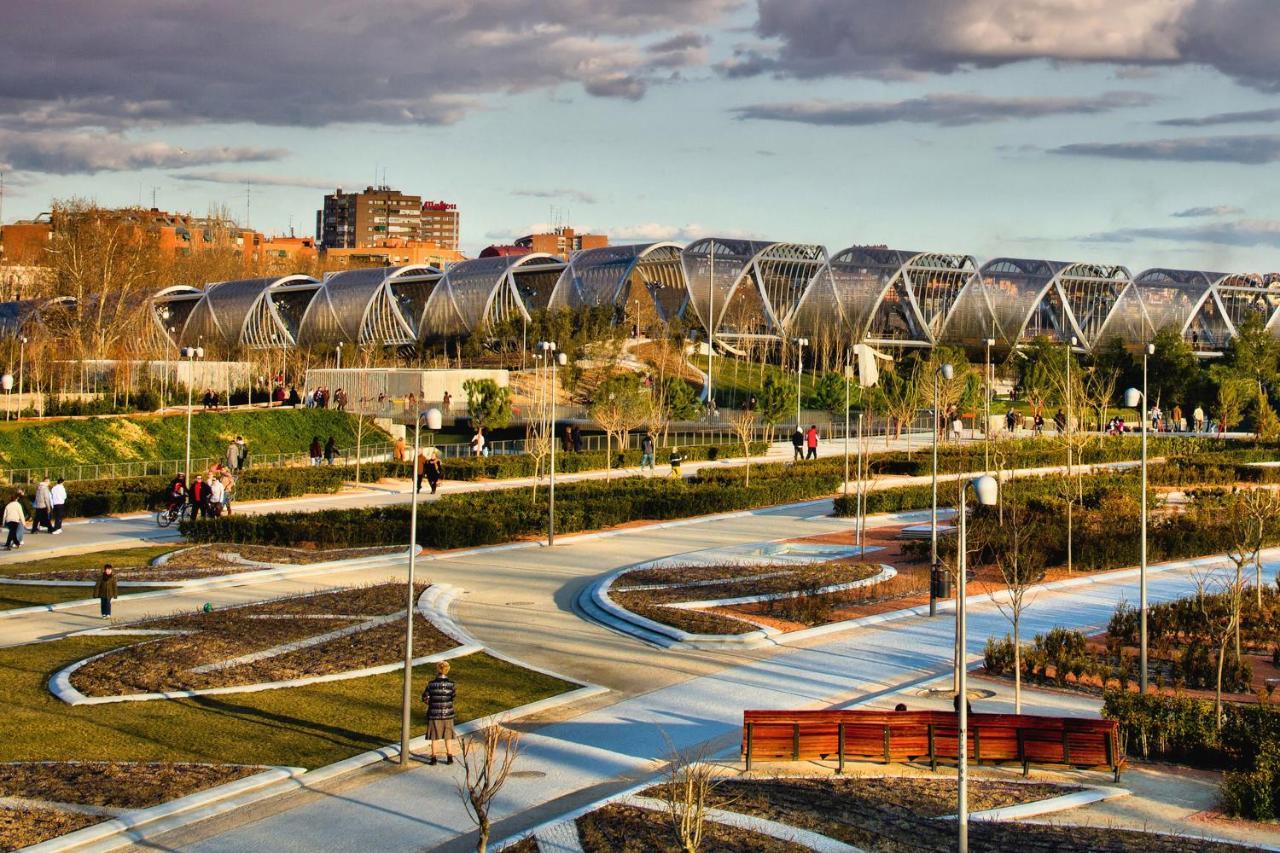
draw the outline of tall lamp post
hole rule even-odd
[[[184,476],[188,489],[191,479],[191,442],[194,374],[193,361],[198,358],[203,358],[204,352],[202,347],[183,347],[181,351],[181,356],[187,359],[189,364],[187,382],[188,393],[186,427],[185,450],[185,467]]]
[[[968,853],[967,743],[968,713],[966,653],[967,643],[967,609],[966,596],[967,574],[967,540],[966,505],[968,488],[972,487],[980,505],[995,506],[1000,486],[992,475],[984,475],[967,483],[961,478],[958,504],[957,590],[956,631],[958,652],[955,660],[958,704],[958,760],[957,764],[958,820],[958,853]]]
[[[1141,423],[1141,483],[1139,593],[1140,675],[1140,693],[1145,694],[1148,688],[1148,623],[1147,572],[1147,490],[1148,480],[1147,419],[1148,357],[1154,354],[1154,345],[1149,343],[1143,347],[1143,387],[1141,392],[1134,388],[1126,389],[1124,400],[1127,407],[1139,408],[1139,419]]]
[[[932,490],[930,540],[931,546],[929,615],[935,617],[941,577],[938,556],[938,446],[940,395],[939,378],[949,381],[954,377],[954,367],[949,363],[943,363],[933,374],[933,416],[931,420],[932,444]]]
[[[809,344],[808,338],[795,338],[797,349],[797,389],[796,412],[796,423],[797,429],[800,429],[801,419],[801,388],[803,368],[803,348]]]
[[[990,462],[991,412],[992,388],[993,380],[991,360],[991,350],[996,342],[994,338],[988,338],[984,340],[985,348],[984,398],[985,408],[984,435],[984,455],[985,469],[989,474],[991,469]]]
[[[17,411],[17,419],[20,419],[23,402],[24,384],[24,371],[25,345],[28,340],[26,336],[19,336],[20,348],[20,357],[18,377],[18,395],[19,399]]]
[[[342,356],[343,342],[339,341],[336,346],[336,367],[339,371],[342,367]]]
[[[845,395],[844,422],[844,495],[848,496],[849,472],[850,411],[850,384],[854,374],[852,366],[848,361],[847,356],[844,372]]]
[[[414,409],[414,472],[411,485],[412,490],[407,588],[407,605],[402,700],[401,743],[399,763],[405,767],[410,759],[409,743],[411,739],[410,725],[412,694],[413,640],[413,619],[416,603],[414,599],[417,544],[416,537],[419,492],[416,466],[420,451],[420,434],[422,422],[426,420],[427,428],[434,432],[442,427],[442,415],[439,409],[434,407],[424,412]]]
[[[556,367],[567,364],[567,355],[562,352],[557,353],[557,343],[552,341],[542,341],[537,344],[537,348],[545,354],[547,363],[550,367],[549,380],[550,386],[548,395],[550,424],[549,426],[550,442],[549,481],[549,507],[547,544],[549,548],[554,545],[555,522],[555,460],[556,438],[555,432],[556,414],[555,397]]]

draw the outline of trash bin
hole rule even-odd
[[[931,570],[930,585],[932,597],[939,599],[949,598],[952,593],[952,587],[950,575],[943,569],[939,566],[934,566]]]

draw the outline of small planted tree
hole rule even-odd
[[[493,379],[469,379],[463,382],[463,389],[466,395],[469,416],[476,427],[487,429],[503,428],[510,423],[512,415],[510,389],[499,386]]]
[[[507,781],[519,752],[520,733],[495,723],[459,739],[459,749],[464,778],[458,782],[458,789],[468,816],[478,828],[477,853],[485,853],[491,831],[490,810],[492,803]]]
[[[732,429],[742,445],[745,462],[745,485],[748,489],[750,485],[751,461],[751,443],[755,435],[758,420],[756,412],[748,410],[740,410],[734,412],[730,417],[729,422]]]
[[[665,781],[661,790],[676,841],[683,853],[697,853],[702,847],[707,812],[711,807],[712,795],[720,783],[712,763],[708,762],[705,748],[692,753],[679,750],[668,739],[669,757]]]
[[[1031,602],[1028,596],[1029,591],[1044,580],[1046,572],[1044,550],[1035,546],[1040,533],[1039,524],[1020,524],[1017,501],[1009,501],[1010,524],[1006,526],[1001,523],[991,524],[988,543],[1000,572],[1007,600],[1002,602],[994,590],[990,595],[1000,612],[1011,622],[1014,660],[1015,695],[1015,714],[1021,714],[1021,647],[1020,634],[1023,612]]]
[[[1248,381],[1237,378],[1226,378],[1219,385],[1217,402],[1220,431],[1225,432],[1230,430],[1240,422],[1253,390],[1252,386]]]
[[[626,436],[631,430],[644,424],[652,411],[652,399],[648,390],[642,386],[639,377],[630,373],[618,373],[609,377],[597,387],[588,414],[606,431],[606,478],[611,477],[612,441],[616,435],[621,449]]]
[[[767,440],[772,444],[775,427],[785,419],[788,413],[794,411],[795,399],[795,389],[791,383],[780,379],[772,373],[768,373],[764,377],[760,391],[757,397],[757,411],[760,421],[766,426]]]
[[[1208,573],[1195,574],[1196,593],[1193,601],[1205,633],[1217,655],[1215,693],[1215,725],[1220,729],[1222,721],[1222,689],[1227,650],[1239,625],[1242,595],[1239,583],[1227,578],[1212,579]]]

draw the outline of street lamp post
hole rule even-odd
[[[957,787],[958,795],[958,853],[968,853],[968,794],[967,745],[968,711],[966,652],[967,644],[967,609],[966,596],[967,574],[967,539],[966,504],[968,487],[972,486],[979,503],[988,506],[996,505],[999,488],[996,479],[988,474],[966,483],[962,478],[958,505],[957,589],[956,627],[958,652],[955,660],[957,689],[958,739]]]
[[[984,400],[985,406],[984,435],[984,468],[990,474],[991,401],[993,381],[991,359],[991,349],[995,343],[995,338],[988,338],[984,340],[985,348]]]
[[[548,531],[547,542],[548,547],[554,546],[555,522],[555,459],[556,439],[555,430],[556,416],[555,396],[556,366],[567,364],[567,356],[564,352],[557,353],[557,343],[552,341],[545,341],[537,343],[537,348],[545,354],[547,363],[550,367],[549,380],[549,432],[550,440],[549,483],[548,493],[549,497]]]
[[[844,494],[847,499],[849,483],[849,452],[850,430],[850,383],[853,373],[852,368],[847,358],[844,373],[845,394],[844,421]]]
[[[933,416],[931,420],[932,444],[932,490],[930,539],[931,545],[929,616],[936,616],[937,600],[940,583],[940,574],[938,554],[938,445],[940,397],[939,384],[939,377],[949,381],[954,377],[954,367],[949,363],[943,363],[933,374]]]
[[[20,357],[18,377],[18,398],[17,419],[20,419],[23,401],[24,387],[24,371],[25,345],[28,340],[26,336],[19,337],[20,347]]]
[[[185,467],[184,476],[187,482],[183,485],[189,488],[191,477],[191,440],[193,397],[194,373],[193,363],[196,358],[203,358],[204,352],[202,347],[183,347],[180,354],[189,361],[187,386],[188,390],[188,399],[186,425],[185,452]]]
[[[1148,475],[1147,421],[1148,357],[1154,354],[1154,344],[1147,343],[1143,350],[1143,387],[1140,393],[1136,388],[1129,388],[1125,393],[1125,406],[1130,407],[1139,407],[1139,419],[1141,423],[1140,560],[1139,575],[1140,693],[1145,694],[1148,688],[1148,618],[1147,575],[1147,497]]]
[[[407,590],[407,603],[401,718],[401,743],[399,763],[406,767],[410,759],[413,647],[413,619],[416,603],[414,599],[417,544],[416,537],[419,496],[417,464],[420,452],[420,432],[422,422],[425,416],[428,429],[434,432],[442,427],[442,416],[440,410],[434,407],[423,413],[415,408],[414,415],[414,430],[413,473],[411,485],[411,508]]]
[[[858,414],[857,427],[857,469],[859,482],[857,492],[857,514],[856,537],[861,557],[865,556],[864,528],[865,528],[863,492],[864,467],[863,450],[863,414],[861,410]]]
[[[342,356],[343,342],[339,341],[336,346],[336,368],[341,371],[342,365]]]
[[[797,429],[800,429],[801,419],[801,389],[803,366],[803,348],[809,344],[808,338],[797,338],[795,342],[797,346],[797,389],[796,412],[796,423]]]

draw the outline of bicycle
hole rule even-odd
[[[185,502],[176,506],[157,511],[156,516],[156,522],[159,527],[166,528],[175,522],[179,522],[195,518],[194,506]]]

